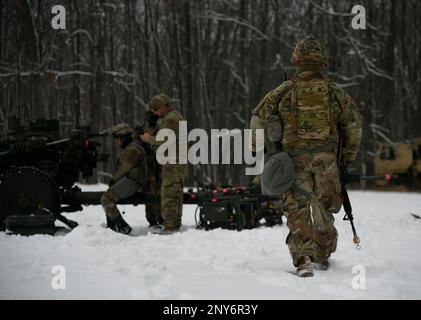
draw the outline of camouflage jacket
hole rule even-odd
[[[118,162],[118,168],[112,179],[112,183],[115,183],[126,177],[135,181],[140,185],[142,185],[145,183],[148,172],[147,161],[144,149],[141,146],[137,141],[133,141],[127,146],[122,150],[121,155]]]
[[[167,129],[172,130],[175,134],[176,135],[177,151],[176,159],[173,160],[178,160],[179,158],[178,145],[181,141],[180,140],[179,123],[184,120],[184,119],[181,114],[177,111],[173,109],[172,109],[162,117],[158,122],[158,132],[161,130]],[[152,136],[150,141],[148,142],[151,144],[155,146],[159,146],[165,143],[167,141],[157,141],[157,140],[156,136]]]
[[[323,147],[332,146],[331,152],[338,152],[339,143],[342,142],[340,164],[345,164],[355,160],[359,151],[362,135],[361,119],[360,114],[353,100],[339,85],[328,79],[321,72],[302,70],[297,72],[293,81],[287,81],[266,95],[253,112],[253,116],[251,120],[251,128],[253,132],[253,147],[255,148],[256,138],[255,129],[264,129],[266,136],[268,131],[268,122],[275,115],[281,123],[282,137],[281,143],[283,150],[288,152],[299,151],[305,152],[319,149]],[[300,91],[300,86],[310,86],[315,84],[317,93],[325,88],[325,99],[316,98],[317,102],[311,102],[316,108],[310,108],[306,101],[300,101],[299,97]],[[316,127],[315,132],[306,134],[299,131],[309,123],[309,127]],[[326,104],[326,110],[317,107]]]

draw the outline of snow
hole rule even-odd
[[[352,233],[349,223],[342,221],[343,213],[338,215],[336,224],[340,235],[337,253],[333,257],[331,271],[316,273],[312,279],[299,279],[291,274],[294,270],[285,241],[288,231],[286,226],[263,228],[242,232],[219,230],[207,232],[195,229],[194,216],[195,206],[186,206],[184,212],[184,226],[181,233],[170,236],[153,235],[148,230],[143,207],[120,207],[126,213],[125,218],[134,228],[133,236],[122,236],[104,228],[105,221],[102,209],[98,207],[89,207],[80,213],[67,215],[82,225],[71,233],[62,233],[56,236],[39,236],[25,237],[0,233],[0,299],[245,299],[421,299],[421,220],[415,220],[409,213],[421,214],[421,196],[417,194],[369,192],[350,192],[356,218],[356,226],[362,241],[362,250],[358,252],[352,242]],[[56,290],[52,289],[52,268],[57,265],[64,266],[66,273],[66,290]],[[355,266],[363,267],[366,274],[366,290],[356,290],[352,285],[358,275],[353,273]],[[98,190],[98,187],[84,187],[88,191]]]

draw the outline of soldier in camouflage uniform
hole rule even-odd
[[[101,197],[101,203],[107,216],[107,227],[119,233],[127,234],[131,233],[132,229],[124,220],[116,205],[120,200],[128,198],[140,191],[143,191],[146,181],[147,173],[148,169],[144,150],[136,138],[134,140],[134,130],[127,124],[123,124],[115,126],[112,133],[115,141],[121,148],[121,154],[118,165],[118,169],[110,182],[108,191]]]
[[[352,98],[338,85],[326,77],[322,70],[330,64],[323,46],[314,36],[309,36],[297,44],[292,57],[292,62],[297,68],[296,74],[291,81],[287,81],[265,96],[253,113],[251,129],[264,129],[269,139],[281,150],[289,153],[295,162],[296,179],[294,187],[283,196],[283,211],[288,220],[289,234],[287,243],[299,276],[306,277],[313,276],[313,268],[327,271],[331,254],[336,251],[338,233],[334,226],[334,215],[340,211],[342,205],[341,188],[339,178],[339,166],[347,166],[355,160],[359,151],[362,134],[360,114]]]
[[[172,233],[178,231],[182,224],[183,194],[184,181],[186,173],[186,166],[179,163],[178,152],[177,152],[176,164],[166,164],[162,166],[161,203],[161,211],[164,221],[164,233]],[[176,135],[178,145],[179,140],[179,122],[184,120],[180,113],[171,107],[171,99],[166,95],[162,93],[152,98],[147,107],[155,113],[159,118],[158,130],[168,129],[173,131]],[[142,141],[150,144],[156,146],[162,145],[164,142],[157,141],[156,136],[147,133],[139,137]]]

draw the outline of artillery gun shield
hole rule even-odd
[[[36,227],[43,227],[39,225],[39,221],[47,221],[48,227],[51,227],[55,219],[48,219],[48,217],[53,217],[53,213],[59,213],[61,204],[61,198],[60,191],[53,179],[46,173],[38,169],[31,167],[22,167],[7,171],[0,176],[0,230],[5,230],[7,218],[9,219],[13,228],[18,227],[15,222],[20,221],[21,227],[27,227],[39,217]]]

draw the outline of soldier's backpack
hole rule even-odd
[[[328,82],[324,79],[313,79],[309,81],[305,81],[299,80],[292,92],[292,107],[295,108],[296,116],[296,130],[297,138],[301,140],[323,140],[328,139],[331,133],[330,130],[330,112],[329,93]]]
[[[278,96],[278,104],[285,103],[285,107],[280,109],[275,108],[273,114],[269,115],[267,122],[266,132],[270,141],[274,143],[281,142],[282,138],[284,143],[289,143],[298,140],[325,140],[331,135],[330,102],[328,80],[323,77],[321,78],[316,74],[312,74],[302,79],[294,78],[291,85],[287,86]],[[288,101],[284,100],[288,95]],[[285,123],[281,123],[281,117]]]

